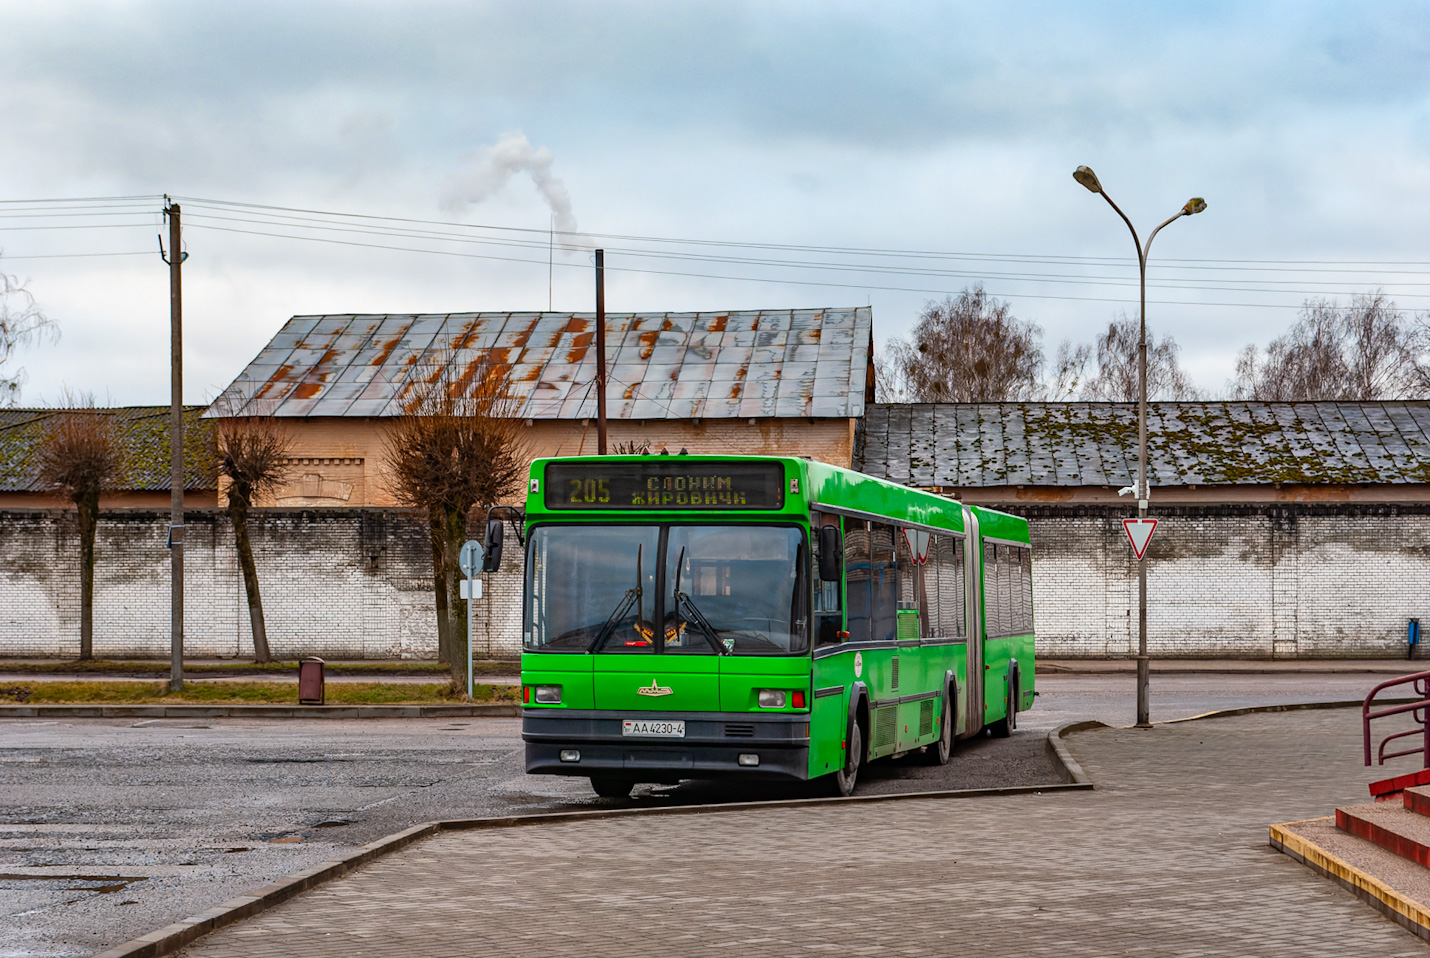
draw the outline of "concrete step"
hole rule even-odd
[[[1430,868],[1430,818],[1390,802],[1374,802],[1336,809],[1335,820],[1338,829],[1369,841],[1423,867]]]
[[[1403,792],[1403,803],[1405,808],[1419,815],[1430,816],[1430,786],[1413,786],[1406,788]]]
[[[1371,783],[1369,789],[1371,796],[1377,801],[1390,801],[1398,803],[1402,802],[1401,793],[1407,788],[1419,786],[1430,786],[1430,768]]]

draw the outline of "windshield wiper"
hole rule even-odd
[[[673,594],[676,601],[676,614],[680,615],[683,607],[687,613],[687,618],[695,623],[705,635],[709,643],[717,654],[722,655],[730,654],[731,650],[726,647],[718,637],[716,630],[695,604],[689,595],[680,590],[681,577],[685,548],[682,547],[677,564]]]
[[[634,606],[639,616],[643,591],[643,544],[638,544],[636,571],[637,575],[635,588],[627,590],[615,609],[605,623],[588,649],[588,653],[598,653],[614,632],[617,625]]]

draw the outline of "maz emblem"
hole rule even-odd
[[[672,694],[672,688],[657,685],[656,680],[653,679],[650,687],[642,687],[637,690],[639,695],[650,696],[663,696]]]

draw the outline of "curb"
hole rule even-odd
[[[365,719],[385,718],[520,717],[520,705],[345,705],[288,706],[254,705],[217,706],[199,705],[10,705],[0,706],[0,718],[185,718],[208,717]]]
[[[1253,706],[1211,711],[1192,716],[1153,722],[1154,726],[1196,721],[1210,718],[1227,717],[1250,714],[1311,710],[1321,710],[1351,708],[1361,708],[1364,704],[1363,700],[1335,701],[1296,703],[1288,703],[1259,706]],[[1383,704],[1406,704],[1422,700],[1418,698],[1388,698],[1376,700]]]
[[[875,803],[921,799],[960,799],[1092,790],[1094,785],[1066,748],[1061,736],[1075,731],[1109,727],[1098,721],[1065,723],[1048,734],[1047,745],[1062,768],[1064,782],[1044,785],[880,794],[644,808],[598,809],[470,819],[442,820],[421,824],[368,844],[341,858],[325,861],[260,888],[251,895],[235,897],[208,910],[97,954],[94,958],[159,958],[174,952],[210,932],[254,916],[278,904],[350,872],[375,859],[442,832],[487,830],[617,818],[722,813],[761,809]]]
[[[366,845],[343,857],[319,863],[261,888],[250,895],[232,898],[208,910],[97,954],[94,958],[154,958],[172,953],[211,931],[255,915],[279,903],[346,873],[376,858],[404,847],[437,832],[440,827],[438,822],[416,826]]]
[[[1430,941],[1430,912],[1419,903],[1407,897],[1369,874],[1354,867],[1315,843],[1290,831],[1285,827],[1299,822],[1287,822],[1269,827],[1269,845],[1337,884],[1420,938]],[[1307,821],[1320,821],[1325,819],[1312,819]]]
[[[1063,737],[1074,732],[1112,727],[1100,721],[1093,720],[1066,722],[1049,732],[1047,741],[1049,749],[1053,752],[1056,761],[1061,765],[1066,781],[1077,786],[1091,789],[1097,787],[1072,755]]]

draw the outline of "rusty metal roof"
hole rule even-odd
[[[411,315],[294,316],[210,408],[230,416],[259,411],[284,417],[397,416],[404,388],[443,361],[469,366],[483,362],[510,368],[511,390],[522,418],[571,420],[595,417],[594,313],[487,313]],[[872,323],[870,307],[837,309],[765,310],[714,312],[607,314],[607,413],[610,418],[654,419],[774,417],[858,418],[863,412]]]
[[[1152,485],[1198,485],[1290,483],[1430,483],[1430,402],[1156,402],[1148,404],[1148,464]],[[1071,402],[1065,403],[939,404],[871,404],[856,434],[855,469],[917,487],[980,487],[1013,485],[1122,487],[1132,484],[1139,452],[1136,404]]]

